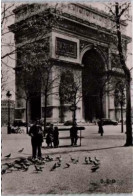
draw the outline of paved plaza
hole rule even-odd
[[[45,164],[42,172],[36,172],[34,166],[32,164],[26,172],[22,171],[13,171],[10,173],[5,173],[2,177],[2,194],[64,194],[103,193],[131,193],[133,185],[132,153],[132,147],[124,147],[126,137],[126,133],[121,133],[121,129],[120,125],[117,126],[104,126],[104,135],[102,138],[98,133],[98,126],[86,126],[86,129],[82,131],[82,146],[72,147],[71,148],[70,143],[69,132],[60,132],[60,144],[59,148],[47,148],[44,140],[43,144],[42,153],[44,158],[47,154],[48,155],[52,156],[54,160]],[[31,154],[31,144],[30,137],[25,134],[13,134],[7,135],[7,131],[6,128],[2,128],[2,164],[6,162],[13,162],[21,157],[28,158]],[[100,165],[99,169],[95,172],[91,172],[92,165],[88,164],[89,165],[85,164],[85,157],[91,157],[92,161],[95,157],[100,160]],[[56,157],[61,155],[62,159],[61,166],[57,168],[53,171],[50,171],[52,167],[56,161]],[[76,164],[71,162],[71,157],[80,161]],[[5,155],[9,154],[10,152],[12,156],[8,159],[5,159]],[[17,152],[24,147],[22,154]],[[70,164],[70,168],[66,168],[66,163]]]

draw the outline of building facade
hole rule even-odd
[[[64,68],[68,70],[77,84],[80,77],[81,88],[79,89],[80,99],[77,104],[76,115],[77,121],[87,121],[91,122],[100,117],[101,109],[102,111],[102,117],[110,118],[120,120],[120,108],[115,108],[114,102],[114,98],[107,90],[102,96],[102,103],[100,97],[100,89],[102,88],[103,80],[98,76],[104,72],[116,70],[123,75],[123,73],[119,66],[119,62],[114,61],[114,56],[117,56],[116,42],[117,38],[115,33],[112,29],[114,23],[110,16],[104,12],[98,10],[78,3],[69,3],[65,4],[61,3],[59,7],[60,12],[55,12],[55,19],[58,14],[60,19],[48,28],[48,24],[46,28],[47,21],[50,20],[51,14],[49,11],[49,4],[27,4],[20,6],[14,10],[15,16],[15,24],[11,25],[10,29],[15,35],[15,40],[16,46],[20,51],[28,42],[30,40],[30,51],[25,55],[25,51],[16,54],[16,68],[25,63],[28,63],[36,52],[32,50],[36,42],[40,41],[40,45],[44,43],[43,40],[47,39],[49,48],[48,52],[49,57],[54,65],[51,70],[51,81],[58,74],[63,72]],[[72,118],[72,112],[70,109],[71,101],[64,102],[62,107],[60,95],[56,93],[60,87],[58,86],[51,89],[51,93],[48,99],[47,114],[47,118],[49,121],[58,122],[69,120]],[[44,118],[44,93],[32,98],[28,101],[27,111],[29,120],[33,120],[36,118]],[[16,104],[15,106],[17,117],[18,118],[26,119],[26,102],[22,95],[24,94],[23,89],[16,98]],[[131,39],[125,35],[126,28],[126,24],[122,23],[122,30],[123,33],[122,38],[124,51],[126,54],[127,46]],[[16,72],[16,92],[20,85],[20,80],[21,72]],[[41,51],[41,56],[36,59],[45,59],[45,48]],[[56,82],[61,83],[61,77],[59,77]],[[41,25],[38,25],[42,18],[43,17],[44,23],[42,21]],[[86,87],[88,85],[88,92],[86,95]],[[106,88],[108,88],[109,83],[106,83]],[[100,107],[102,104],[102,109]]]
[[[8,123],[8,100],[2,100],[1,103],[1,124],[2,126],[6,126]],[[10,122],[13,123],[14,119],[15,105],[14,101],[12,100],[10,100]]]

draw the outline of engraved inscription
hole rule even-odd
[[[68,57],[75,58],[77,58],[77,43],[75,42],[60,38],[57,37],[56,40],[56,52],[55,50],[56,55]]]

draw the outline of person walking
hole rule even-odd
[[[101,135],[102,137],[104,132],[103,127],[103,122],[101,118],[98,123],[98,127],[99,127],[98,133],[102,134]]]
[[[74,146],[75,145],[76,147],[78,138],[77,131],[76,123],[74,123],[74,124],[70,129],[70,134],[71,142],[71,146]]]
[[[54,130],[54,142],[53,140],[54,144],[54,146],[56,149],[59,145],[59,134],[58,127],[55,127]]]
[[[43,140],[43,133],[42,128],[39,123],[39,120],[36,120],[33,125],[30,129],[29,134],[31,136],[32,152],[32,158],[35,159],[37,158],[37,154],[38,154],[38,158],[40,159],[42,158],[41,149],[42,144]]]

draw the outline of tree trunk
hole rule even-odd
[[[75,93],[73,106],[76,108],[73,110],[73,125],[76,124],[76,112],[77,108],[76,103],[76,93]]]
[[[73,126],[76,122],[76,108],[73,112]]]
[[[126,133],[127,137],[126,138],[126,142],[125,146],[131,146],[132,144],[132,131],[131,116],[131,86],[130,81],[128,81],[126,87]]]
[[[28,135],[28,100],[26,98],[26,132]]]
[[[119,120],[117,118],[117,106],[115,106],[115,120]]]
[[[124,129],[123,128],[123,105],[121,104],[120,103],[121,107],[121,132],[122,134]]]
[[[103,118],[103,95],[104,94],[100,93],[100,119]]]
[[[47,115],[47,93],[45,94],[44,103],[44,135],[45,137],[46,129],[46,125],[47,121],[46,123]]]
[[[119,2],[115,3],[115,8],[116,20],[117,34],[118,44],[117,46],[119,53],[120,62],[123,70],[125,74],[126,82],[126,104],[127,102],[126,107],[126,141],[125,146],[131,146],[132,144],[132,133],[131,116],[131,83],[130,85],[131,81],[131,75],[130,71],[127,67],[125,62],[125,58],[123,54],[122,42],[122,38],[120,28],[120,24],[119,7],[119,3],[117,3]]]

